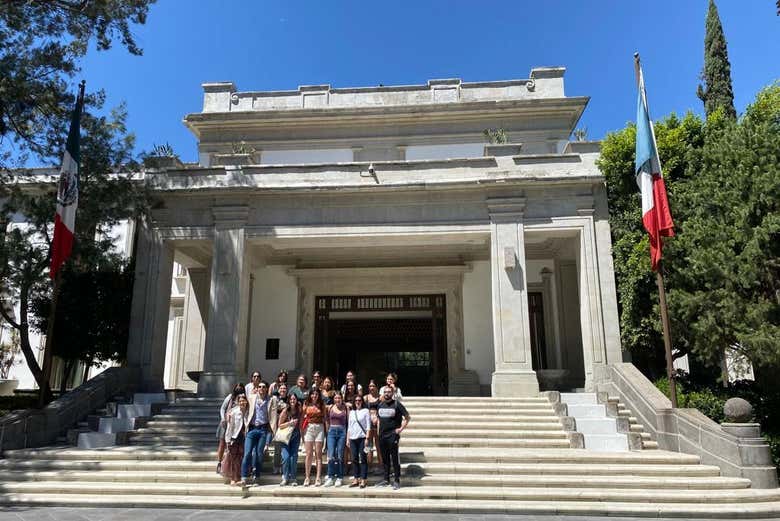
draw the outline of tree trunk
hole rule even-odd
[[[28,313],[29,305],[29,286],[25,285],[21,287],[20,298],[20,317],[19,328],[21,349],[29,369],[38,384],[39,388],[44,389],[47,404],[51,399],[51,391],[49,382],[45,381],[42,369],[38,363],[33,350],[30,344],[29,333]]]

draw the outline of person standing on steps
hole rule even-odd
[[[226,449],[225,432],[227,424],[227,414],[234,406],[238,405],[238,397],[245,394],[245,388],[243,384],[239,383],[234,385],[232,393],[225,397],[220,409],[220,422],[217,431],[218,444],[217,459],[217,473],[221,475],[221,469],[224,453]]]
[[[257,386],[257,393],[248,396],[249,410],[249,417],[245,443],[241,474],[243,484],[247,485],[254,467],[255,482],[258,482],[261,474],[265,450],[272,439],[273,433],[270,424],[270,414],[269,409],[270,397],[268,393],[268,384],[261,380]]]
[[[272,437],[275,435],[278,427],[280,413],[286,408],[288,399],[288,388],[286,383],[282,383],[277,386],[277,394],[270,396],[269,407],[269,422],[272,432]],[[281,473],[281,444],[277,443],[273,443],[274,452],[273,457],[273,473],[277,474]]]
[[[342,396],[344,394],[346,399],[347,389],[347,384],[352,381],[355,385],[356,392],[362,395],[363,393],[363,388],[356,380],[356,376],[353,370],[348,370],[345,376],[345,383],[341,387]],[[352,403],[351,401],[347,401],[348,405]]]
[[[276,380],[270,384],[269,389],[269,394],[276,396],[279,394],[279,386],[283,384],[287,386],[288,378],[288,374],[286,370],[283,370],[278,373]]]
[[[384,397],[386,389],[391,389],[393,396],[393,400],[400,402],[402,401],[403,397],[401,390],[397,385],[398,378],[396,373],[391,372],[386,375],[386,384],[379,391],[380,395]]]
[[[310,486],[311,463],[316,461],[316,475],[315,486],[320,486],[321,482],[322,460],[322,451],[325,438],[324,419],[325,409],[320,392],[316,389],[311,389],[303,406],[301,429],[304,441],[305,461],[305,477],[304,486]]]
[[[369,468],[371,468],[373,461],[373,450],[376,446],[377,460],[377,466],[372,472],[372,474],[381,475],[383,466],[381,455],[378,446],[378,439],[377,432],[378,422],[377,411],[378,405],[382,398],[378,390],[379,388],[374,380],[370,379],[368,385],[368,391],[364,397],[364,401],[369,410],[371,422],[371,428],[369,431],[366,442]]]
[[[349,413],[348,428],[348,436],[353,468],[353,479],[349,486],[352,487],[360,486],[361,489],[366,487],[367,471],[368,467],[367,462],[366,438],[371,430],[371,416],[369,411],[365,406],[364,400],[362,396],[358,394],[354,398],[352,407]]]
[[[300,374],[297,378],[296,383],[293,387],[288,390],[288,394],[295,394],[301,404],[305,401],[308,395],[309,389],[308,385],[307,378],[304,374]]]
[[[344,452],[346,441],[346,430],[348,413],[348,409],[343,401],[343,397],[340,391],[335,391],[333,395],[333,403],[327,407],[326,418],[328,467],[328,476],[324,484],[325,488],[334,485],[338,487],[342,486],[343,474]]]
[[[259,390],[258,387],[261,380],[261,373],[258,371],[254,371],[251,376],[250,382],[246,384],[245,389],[245,393],[248,399],[250,395],[258,394]]]
[[[278,428],[284,428],[293,427],[293,433],[288,444],[282,446],[281,450],[282,462],[282,477],[281,486],[298,486],[296,478],[298,455],[298,450],[301,439],[300,422],[301,416],[301,407],[296,394],[290,394],[286,408],[280,413]]]
[[[237,404],[228,411],[225,416],[226,421],[225,432],[223,437],[227,450],[221,465],[221,472],[225,479],[229,481],[231,485],[236,485],[241,484],[241,473],[243,454],[243,450],[245,442],[245,434],[249,419],[249,403],[245,394],[243,394],[243,386],[240,384],[242,391],[237,398]]]
[[[320,371],[319,370],[315,370],[312,374],[312,378],[311,389],[320,389],[320,388],[322,384],[322,376]]]
[[[333,379],[327,375],[322,381],[320,389],[322,396],[323,403],[327,406],[332,405],[335,392],[334,388]]]
[[[410,415],[402,403],[394,398],[394,388],[387,384],[383,389],[383,399],[379,402],[377,411],[379,447],[384,464],[384,480],[375,486],[381,487],[390,485],[390,471],[391,463],[394,470],[394,480],[391,487],[397,491],[400,487],[400,474],[399,447],[400,435],[407,426],[410,420]]]

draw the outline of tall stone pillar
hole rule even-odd
[[[177,364],[174,373],[177,388],[195,391],[197,385],[188,378],[187,371],[202,371],[209,301],[210,281],[210,271],[206,268],[187,268],[188,282],[184,302],[184,336],[181,350],[177,355]]]
[[[495,356],[495,370],[492,376],[492,395],[501,397],[516,396],[536,396],[539,391],[537,377],[532,368],[526,269],[523,216],[525,208],[525,198],[520,197],[488,198],[487,203],[491,221],[491,254],[493,337]]]
[[[167,332],[173,269],[174,250],[171,244],[163,239],[159,233],[150,223],[142,222],[138,227],[134,289],[131,307],[130,327],[127,358],[129,367],[138,368],[140,375],[139,390],[150,392],[158,392],[163,390],[163,379],[165,364]]]
[[[246,236],[245,227],[248,208],[242,205],[218,206],[213,208],[215,226],[210,285],[210,295],[204,352],[203,371],[198,383],[198,394],[202,396],[225,396],[230,392],[239,375],[239,364],[239,360],[243,360],[245,350],[248,289],[249,283],[249,264],[246,258]]]

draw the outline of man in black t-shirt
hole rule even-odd
[[[394,466],[394,480],[392,484],[393,490],[400,489],[400,478],[399,445],[400,433],[405,429],[409,422],[410,416],[403,404],[393,398],[394,389],[387,385],[377,407],[378,429],[378,441],[384,466],[384,480],[375,486],[390,486],[390,464]]]

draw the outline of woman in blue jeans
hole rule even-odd
[[[367,461],[367,454],[365,450],[365,446],[366,440],[371,429],[371,418],[369,410],[365,407],[364,398],[359,394],[354,397],[352,410],[349,412],[348,429],[348,435],[352,459],[353,471],[353,480],[349,486],[352,487],[360,486],[360,488],[366,488],[366,483],[368,466]]]
[[[333,403],[327,407],[325,418],[327,433],[328,477],[324,485],[326,487],[334,485],[338,487],[342,486],[344,450],[346,445],[346,431],[348,410],[343,400],[343,397],[340,391],[336,391],[333,396]]]
[[[279,486],[297,486],[296,474],[297,468],[298,450],[301,438],[300,428],[301,408],[296,394],[290,394],[286,408],[280,413],[278,429],[293,427],[293,433],[288,444],[282,446],[281,452],[282,462],[282,480]]]

